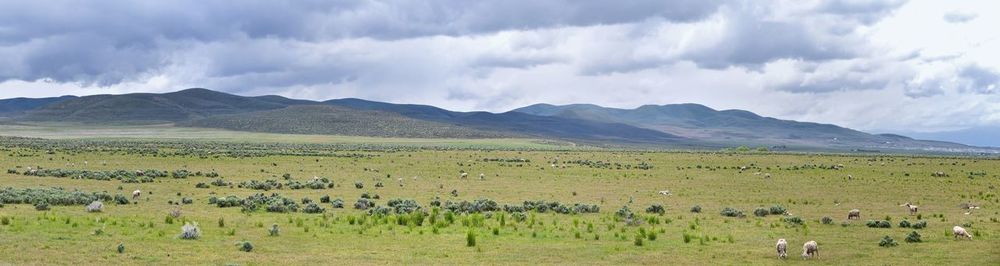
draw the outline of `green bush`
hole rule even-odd
[[[655,213],[661,215],[665,214],[665,208],[660,204],[652,204],[651,206],[647,207],[645,211],[648,213]]]
[[[120,243],[117,247],[117,252],[120,253],[124,253],[125,249],[125,247],[123,243]]]
[[[315,203],[309,203],[301,210],[306,213],[313,213],[311,214],[318,213],[324,213],[325,209],[320,207],[320,206]]]
[[[893,247],[898,245],[898,243],[893,240],[890,236],[886,235],[880,240],[879,245],[879,246],[886,247]]]
[[[34,206],[36,210],[41,211],[46,211],[50,209],[49,204],[45,201],[40,201],[36,203],[35,202]]]
[[[779,215],[784,214],[786,213],[786,209],[783,206],[779,205],[775,205],[769,208],[769,213],[773,215]]]
[[[923,220],[921,220],[912,224],[911,227],[914,229],[922,229],[926,227],[927,225],[927,221]]]
[[[703,210],[702,209],[699,205],[697,205],[693,206],[690,210],[690,212],[695,213],[699,213]]]
[[[279,229],[277,224],[272,224],[271,228],[269,230],[269,236],[278,236],[279,234]]]
[[[472,247],[476,246],[476,238],[474,233],[470,230],[467,234],[467,247]]]
[[[866,226],[872,228],[891,228],[891,224],[889,221],[883,220],[870,220],[866,222]]]
[[[767,209],[759,207],[753,211],[753,214],[758,217],[762,217],[766,216],[771,213],[767,210]]]
[[[719,213],[723,216],[730,217],[745,217],[745,214],[740,210],[728,207],[726,207]]]
[[[201,232],[196,223],[185,223],[185,225],[181,228],[182,230],[181,234],[179,236],[181,239],[185,239],[192,240],[200,238]]]
[[[833,219],[830,217],[826,216],[821,219],[822,224],[828,224],[826,225],[833,224]]]
[[[911,243],[917,243],[922,242],[921,236],[918,232],[914,231],[912,231],[912,232],[908,234],[905,240],[906,242]]]
[[[794,216],[790,217],[787,217],[783,218],[783,222],[784,221],[787,223],[795,225],[800,225],[804,224],[804,222],[801,218]]]
[[[911,223],[910,222],[906,220],[903,220],[899,222],[899,227],[902,228],[909,228],[911,227]]]
[[[243,241],[239,246],[239,250],[242,251],[247,252],[251,252],[254,248],[250,241]]]

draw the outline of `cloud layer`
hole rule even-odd
[[[720,109],[739,108],[782,118],[834,123],[871,131],[913,132],[951,130],[1000,124],[1000,57],[995,50],[998,36],[990,25],[998,25],[996,4],[990,1],[953,3],[887,1],[566,1],[356,1],[243,1],[236,5],[223,1],[123,1],[34,3],[25,0],[0,3],[0,72],[0,96],[6,97],[178,90],[189,87],[203,87],[249,95],[273,94],[314,99],[357,97],[386,101],[434,104],[451,109],[503,111],[536,102],[567,103],[584,102],[619,107],[696,101]]]

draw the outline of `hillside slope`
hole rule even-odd
[[[119,123],[123,122],[144,123],[176,122],[216,115],[248,112],[283,108],[298,101],[275,96],[245,97],[202,89],[189,89],[181,91],[161,94],[141,93],[118,95],[97,95],[81,97],[58,102],[28,111],[20,120],[29,121],[52,121],[106,123]]]
[[[513,137],[517,135],[484,131],[410,118],[391,112],[361,110],[329,105],[294,105],[286,108],[245,113],[214,116],[178,123],[179,126],[218,128],[242,131],[299,134],[341,135],[354,136],[426,138],[486,138]]]
[[[791,145],[870,148],[908,148],[912,147],[957,148],[968,148],[964,145],[944,142],[915,140],[907,137],[895,135],[874,135],[834,125],[786,120],[765,117],[743,110],[717,110],[697,104],[646,105],[633,109],[609,108],[588,104],[561,105],[537,104],[513,110],[513,112],[544,116],[584,119],[601,122],[621,123],[655,130],[693,139],[722,142],[775,145]]]

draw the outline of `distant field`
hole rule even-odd
[[[996,189],[1000,184],[1000,161],[977,158],[925,158],[917,157],[598,151],[493,151],[436,149],[340,151],[314,156],[270,155],[244,156],[216,151],[210,146],[152,149],[149,143],[123,147],[77,147],[61,144],[16,147],[0,142],[0,162],[2,187],[22,188],[59,187],[127,196],[138,188],[145,194],[136,202],[122,206],[108,200],[102,213],[87,213],[82,205],[54,206],[41,212],[32,205],[7,203],[0,211],[0,264],[343,264],[550,264],[809,265],[996,265],[1000,258],[1000,200]],[[30,168],[98,171],[152,169],[170,172],[185,169],[192,174],[185,178],[155,177],[148,184],[72,178],[80,173],[63,177],[23,175]],[[299,205],[300,212],[277,213],[261,210],[242,212],[240,207],[221,208],[209,203],[212,197],[234,196],[244,198],[255,193],[278,193]],[[128,137],[214,139],[284,140],[289,137],[147,126],[148,134],[128,133]],[[600,206],[599,213],[560,214],[525,210],[523,222],[501,207],[538,199],[571,207],[576,203]],[[363,194],[379,195],[374,204],[385,207],[391,199],[413,199],[427,215],[415,219],[412,214],[373,214],[352,208]],[[117,130],[78,128],[72,134],[4,126],[2,133],[38,137],[104,136]],[[467,213],[447,211],[447,202],[472,201],[489,198],[502,210]],[[820,257],[809,261],[800,260],[801,244],[812,239],[820,244]],[[197,222],[203,235],[197,240],[178,239],[184,221]],[[334,187],[290,189],[288,183],[314,181],[314,176],[332,180]],[[240,182],[270,180],[287,185],[266,191],[239,187]],[[773,245],[778,238],[789,239],[789,260],[777,260]],[[950,228],[963,224],[974,236],[972,240],[954,240]],[[781,205],[788,213],[755,217],[754,209]],[[306,197],[325,210],[322,214],[303,213]],[[746,217],[723,217],[719,212],[728,206],[742,211]],[[319,201],[324,196],[345,201],[343,210]],[[367,138],[311,137],[325,141],[375,141]],[[889,220],[891,228],[868,228],[867,220]],[[908,201],[920,206],[918,215],[909,215],[901,204]],[[902,221],[928,223],[924,229],[900,228]],[[845,220],[848,210],[856,208],[862,211],[861,220]],[[922,237],[922,243],[907,243],[906,236],[916,230]],[[879,247],[883,236],[893,237],[899,246]],[[664,215],[644,211],[654,203],[665,207]],[[981,207],[969,214],[958,205],[969,202]],[[236,244],[251,241],[253,252],[241,252]],[[624,205],[633,213],[631,226],[627,215],[618,216]],[[272,223],[280,227],[279,236],[267,235]],[[178,219],[167,218],[174,209],[182,210]],[[785,222],[790,217],[800,217],[804,224]],[[475,237],[475,246],[468,247],[469,232]],[[189,197],[193,203],[170,205]],[[833,224],[822,224],[822,217],[830,217]],[[126,248],[120,255],[115,249],[120,243]],[[702,213],[690,212],[695,205],[702,207]],[[209,185],[216,180],[233,186]],[[438,197],[442,207],[430,205]],[[460,177],[461,170],[469,173],[466,179]],[[525,139],[520,145],[536,145]],[[668,189],[670,196],[656,193]],[[948,176],[931,176],[938,171]]]
[[[11,136],[53,139],[126,139],[149,140],[181,140],[204,141],[248,142],[307,143],[331,143],[354,144],[376,143],[384,145],[398,145],[416,147],[490,148],[495,149],[556,149],[560,150],[582,148],[572,142],[529,139],[506,138],[502,139],[453,139],[431,138],[391,138],[348,136],[259,133],[205,128],[176,127],[169,124],[149,125],[121,125],[113,126],[58,123],[35,123],[31,124],[0,124],[0,136]]]

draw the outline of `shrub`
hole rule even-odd
[[[49,204],[45,201],[40,201],[36,203],[35,202],[34,206],[36,210],[41,211],[46,211],[50,209]]]
[[[128,198],[124,196],[119,194],[120,195],[115,195],[114,198],[115,203],[119,205],[124,205],[129,204],[129,200]]]
[[[896,246],[899,244],[893,240],[890,236],[886,235],[880,240],[879,245],[879,246],[886,247],[891,247]]]
[[[899,227],[902,228],[909,228],[911,227],[911,223],[910,222],[906,220],[903,220],[899,222]]]
[[[325,212],[325,209],[320,207],[320,206],[315,203],[309,203],[303,208],[303,212],[308,213],[321,213]]]
[[[822,224],[828,224],[826,225],[833,224],[833,219],[830,217],[826,216],[821,219]]]
[[[923,220],[921,220],[912,224],[911,227],[914,229],[922,229],[926,227],[927,225],[927,221]]]
[[[184,204],[191,204],[193,203],[193,199],[186,197],[185,197],[181,199],[183,205]]]
[[[356,188],[359,189],[363,189],[364,185],[362,182],[356,182],[355,185]]]
[[[124,253],[125,249],[125,247],[123,243],[120,243],[117,247],[117,252],[120,253]]]
[[[320,203],[329,203],[330,201],[330,197],[329,195],[325,195],[320,197]]]
[[[662,215],[665,214],[665,210],[663,206],[659,204],[654,204],[650,206],[644,210],[648,213],[654,213]]]
[[[921,237],[921,236],[918,232],[914,231],[912,231],[912,232],[908,234],[905,240],[906,242],[911,243],[917,243],[922,242]]]
[[[699,205],[696,205],[691,208],[690,212],[695,213],[699,213],[703,210],[702,209]]]
[[[786,209],[783,206],[779,205],[775,205],[769,208],[769,213],[775,215],[779,215],[784,214],[786,213]]]
[[[616,212],[616,216],[622,219],[630,219],[634,217],[634,213],[626,206],[624,206]]]
[[[211,184],[215,186],[228,186],[232,185],[230,183],[225,181],[222,179],[216,179],[212,181]]]
[[[467,234],[467,247],[474,247],[476,244],[476,240],[475,235],[470,229]]]
[[[243,241],[239,246],[239,250],[242,251],[247,252],[251,252],[253,249],[254,248],[250,241]]]
[[[643,246],[643,241],[644,237],[640,234],[636,234],[634,240],[634,245],[637,246]]]
[[[210,186],[208,184],[204,183],[197,183],[195,187],[198,188],[210,188]]]
[[[872,228],[891,228],[891,224],[889,221],[883,220],[870,220],[866,222],[866,226]]]
[[[89,212],[102,212],[103,208],[103,203],[99,201],[95,201],[86,206],[86,211]]]
[[[68,191],[61,188],[29,188],[21,189],[10,187],[0,189],[0,204],[35,204],[41,201],[45,201],[50,205],[56,206],[85,205],[97,200],[107,201],[113,198],[105,192],[97,193],[88,193],[78,190]]]
[[[354,208],[360,210],[367,210],[367,209],[375,206],[375,204],[372,200],[364,198],[359,198],[355,204],[354,203]]]
[[[272,224],[271,228],[269,230],[269,236],[278,236],[279,234],[279,229],[277,224]]]
[[[726,207],[719,213],[723,216],[730,217],[745,217],[745,214],[740,210],[728,207]]]
[[[344,208],[344,202],[342,199],[338,198],[336,199],[331,201],[331,206],[332,204],[333,208]]]
[[[9,225],[11,224],[11,220],[10,217],[9,217],[3,216],[5,217],[0,217],[0,225],[5,225],[3,226]]]
[[[794,216],[790,217],[786,217],[782,219],[787,223],[795,225],[800,225],[804,224],[804,222],[801,218]]]
[[[754,215],[758,217],[762,217],[766,216],[771,213],[766,209],[761,207],[757,207],[753,212]]]
[[[416,212],[421,211],[422,207],[415,201],[411,199],[392,199],[387,202],[387,204],[396,214],[400,214]]]
[[[196,223],[185,223],[185,225],[181,228],[182,232],[179,236],[182,239],[187,239],[192,240],[200,238],[201,232]]]

